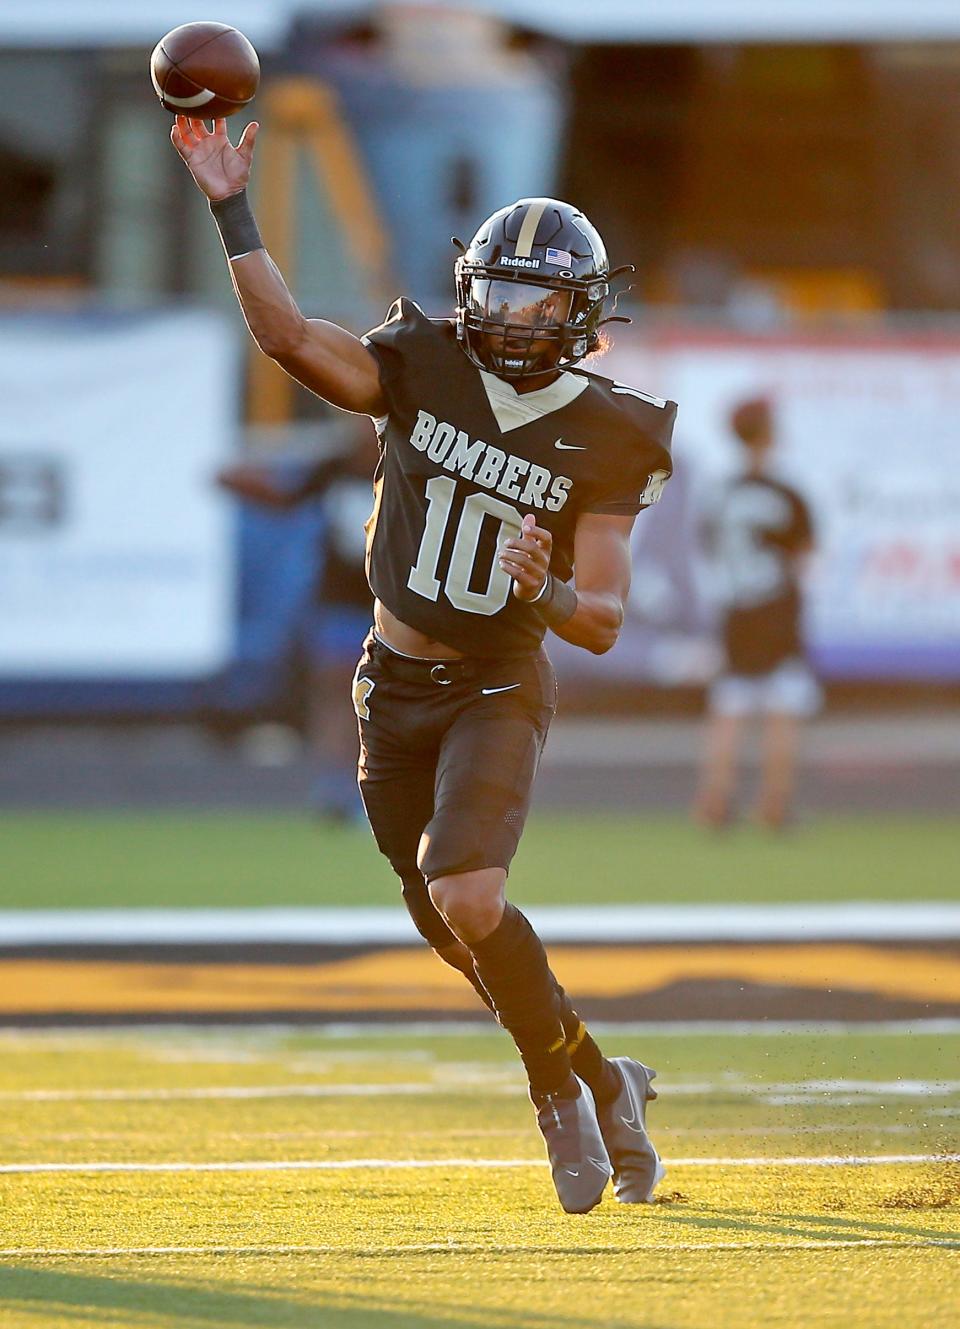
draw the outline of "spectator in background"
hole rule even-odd
[[[739,754],[745,718],[762,716],[761,780],[756,812],[759,822],[774,829],[783,827],[790,819],[799,721],[818,710],[821,692],[804,657],[802,640],[800,574],[804,557],[813,547],[813,530],[809,509],[798,493],[769,474],[769,460],[775,433],[773,410],[769,400],[758,398],[741,402],[730,415],[730,426],[743,449],[745,466],[724,491],[707,529],[709,551],[717,565],[723,590],[725,667],[709,691],[709,717],[701,781],[695,807],[696,819],[709,827],[720,827],[732,820]]]
[[[227,468],[217,477],[221,486],[239,497],[285,512],[307,501],[318,501],[323,510],[321,569],[303,639],[308,659],[310,739],[319,767],[312,798],[319,816],[344,821],[363,816],[356,780],[358,737],[349,684],[356,661],[357,642],[368,632],[372,618],[372,598],[365,574],[365,524],[373,504],[372,478],[378,456],[376,435],[370,421],[358,420],[349,450],[313,463],[293,486],[280,484],[267,467],[243,464]]]

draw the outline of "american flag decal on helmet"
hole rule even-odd
[[[572,255],[567,251],[557,249],[548,246],[545,253],[545,261],[562,267],[569,268],[572,263]]]

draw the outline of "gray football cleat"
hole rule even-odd
[[[656,1187],[665,1175],[665,1169],[646,1129],[645,1120],[646,1102],[658,1097],[651,1084],[657,1072],[632,1059],[621,1057],[610,1059],[620,1074],[623,1086],[616,1098],[598,1109],[598,1121],[613,1168],[614,1191],[618,1202],[631,1204],[649,1202]]]
[[[537,1111],[537,1123],[545,1141],[555,1187],[562,1207],[568,1213],[587,1213],[597,1205],[613,1172],[601,1132],[592,1095],[586,1085],[577,1078],[580,1092],[576,1098],[550,1094],[534,1100]]]

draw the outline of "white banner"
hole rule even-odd
[[[960,337],[944,335],[754,336],[686,331],[633,340],[620,336],[617,347],[596,364],[599,371],[679,402],[674,452],[678,469],[659,506],[641,515],[636,524],[634,589],[623,641],[609,659],[609,674],[681,682],[702,681],[712,662],[702,645],[711,610],[710,566],[698,550],[697,534],[717,489],[743,461],[728,424],[731,410],[746,398],[764,395],[773,402],[778,430],[773,470],[802,493],[812,509],[818,547],[807,578],[807,637],[815,662],[826,678],[960,678]],[[566,669],[592,672],[592,662],[575,661],[562,651]]]
[[[229,457],[235,432],[237,377],[232,339],[224,320],[205,311],[135,315],[6,317],[0,325],[0,678],[190,678],[209,674],[226,664],[232,648],[233,566],[229,505],[213,488],[213,473]]]

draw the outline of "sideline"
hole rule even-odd
[[[960,938],[960,903],[852,902],[848,903],[794,904],[534,906],[526,912],[546,944],[577,944],[745,941],[948,941]],[[391,907],[291,908],[266,907],[226,909],[148,909],[0,910],[1,949],[149,945],[211,945],[424,946],[404,909]]]

